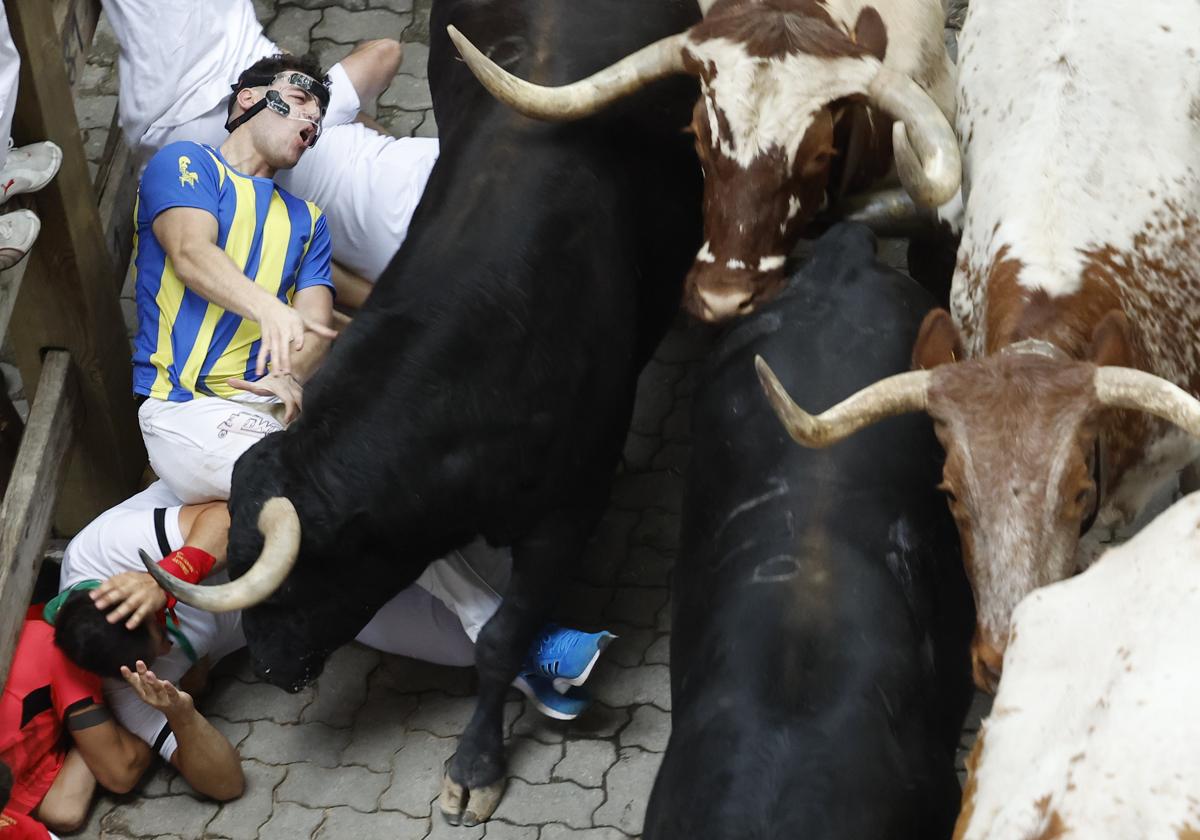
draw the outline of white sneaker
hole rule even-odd
[[[40,221],[32,210],[20,209],[0,216],[0,270],[5,270],[12,267],[24,257],[35,241],[40,230]]]
[[[45,186],[56,175],[62,160],[62,151],[53,141],[44,141],[15,148],[10,148],[4,165],[0,170],[0,205],[15,195],[34,192]]]

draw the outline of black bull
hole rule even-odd
[[[318,675],[328,654],[351,639],[389,598],[415,580],[428,563],[481,534],[492,544],[513,546],[514,574],[502,606],[478,637],[479,702],[448,772],[463,798],[503,782],[502,703],[530,641],[552,607],[562,573],[577,561],[603,510],[629,422],[637,375],[677,309],[682,280],[700,243],[701,177],[686,127],[698,91],[688,79],[659,84],[605,115],[577,124],[553,125],[527,120],[490,98],[458,57],[445,32],[452,23],[497,60],[523,75],[553,83],[576,79],[699,19],[692,0],[434,0],[429,76],[442,150],[404,244],[306,391],[303,414],[291,427],[258,443],[239,460],[233,474],[229,560],[234,576],[245,573],[262,548],[255,522],[265,499],[286,495],[296,507],[303,530],[298,562],[284,584],[264,602],[246,611],[244,625],[255,671],[270,682],[294,691]],[[485,795],[465,818],[486,818]]]
[[[843,225],[829,231],[782,296],[732,327],[710,353],[693,406],[694,446],[684,502],[681,546],[674,572],[671,661],[672,733],[647,811],[646,840],[768,838],[818,840],[935,840],[949,837],[960,802],[953,755],[970,690],[968,645],[974,615],[953,523],[937,490],[943,454],[924,415],[895,418],[823,451],[793,444],[772,410],[754,374],[754,356],[763,355],[791,392],[817,407],[833,405],[863,385],[905,369],[922,317],[934,303],[912,280],[876,262],[873,236],[863,227]]]

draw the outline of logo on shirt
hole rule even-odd
[[[193,172],[189,171],[188,167],[191,162],[189,157],[185,155],[181,155],[178,161],[180,174],[179,179],[182,186],[186,185],[194,188],[195,184],[198,179],[198,174]]]

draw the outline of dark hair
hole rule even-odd
[[[232,115],[238,92],[242,89],[263,84],[259,79],[272,78],[282,72],[291,70],[301,72],[317,80],[325,79],[325,74],[316,56],[310,53],[299,55],[277,53],[258,60],[241,72],[227,103],[227,118]]]
[[[106,612],[97,608],[86,590],[72,593],[59,609],[55,621],[55,643],[75,665],[102,676],[119,677],[122,664],[133,669],[139,659],[148,663],[154,658],[155,646],[148,627],[143,623],[133,630],[126,628],[124,622],[108,623]]]

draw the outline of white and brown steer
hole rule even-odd
[[[1200,4],[1165,0],[1050,3],[1038,0],[972,5],[960,40],[959,129],[963,142],[965,226],[952,293],[953,320],[945,311],[930,313],[914,350],[914,366],[926,369],[876,384],[816,421],[783,403],[797,438],[823,446],[889,413],[928,410],[947,453],[943,486],[958,525],[979,615],[973,649],[976,683],[994,689],[1008,637],[1010,612],[1026,593],[1072,574],[1094,557],[1097,536],[1130,521],[1159,487],[1200,454],[1195,439],[1155,414],[1200,435],[1200,324],[1200,47]]]
[[[935,207],[956,196],[962,167],[950,122],[954,119],[953,69],[943,42],[944,9],[941,0],[700,0],[705,19],[681,34],[658,41],[577,83],[553,88],[530,84],[507,73],[454,30],[450,34],[469,66],[492,93],[524,114],[541,119],[570,120],[590,115],[658,78],[683,72],[699,78],[702,92],[691,123],[705,176],[704,213],[705,239],[686,281],[685,306],[696,317],[712,322],[745,313],[783,287],[785,260],[806,225],[829,200],[874,182],[892,168],[893,154],[901,182],[918,203]]]
[[[1128,543],[1106,553],[1086,574],[1032,593],[1015,609],[1003,676],[991,715],[984,723],[968,761],[968,777],[954,840],[1195,840],[1200,837],[1200,729],[1195,706],[1200,689],[1200,663],[1194,648],[1200,633],[1200,496],[1197,492],[1171,507]]]

